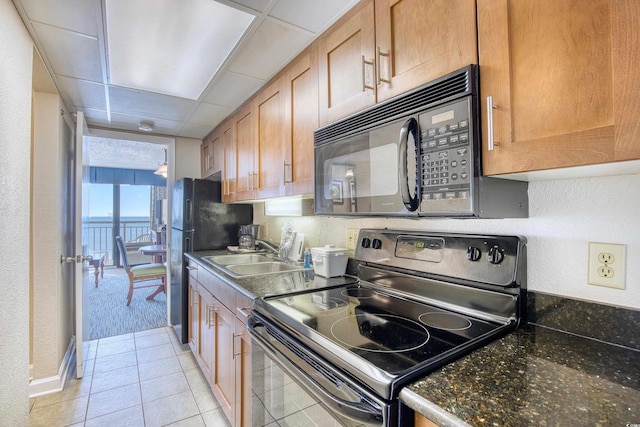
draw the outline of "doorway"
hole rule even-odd
[[[92,283],[95,271],[95,284],[86,289],[89,301],[83,315],[88,316],[89,340],[153,329],[167,325],[168,297],[167,293],[161,293],[149,300],[145,299],[153,288],[146,288],[134,291],[131,303],[126,305],[129,286],[129,280],[115,242],[117,236],[121,236],[125,244],[125,255],[130,266],[164,261],[139,252],[141,246],[166,244],[166,226],[168,219],[167,177],[155,172],[167,165],[169,143],[156,141],[140,141],[142,135],[132,135],[110,132],[108,136],[92,130],[89,139],[89,165],[90,169],[88,253],[97,261],[91,266]]]

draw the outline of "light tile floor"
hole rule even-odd
[[[83,379],[76,379],[75,368],[69,372],[64,391],[30,399],[30,426],[63,426],[84,427],[105,426],[111,427],[130,426],[190,426],[225,427],[229,425],[221,409],[187,345],[180,344],[171,328],[167,327],[86,342],[84,369],[85,373]]]

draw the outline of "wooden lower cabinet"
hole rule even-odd
[[[198,273],[198,282],[190,276],[190,293],[189,322],[193,336],[190,336],[189,345],[221,408],[232,426],[251,426],[251,340],[245,326],[246,317],[239,309],[247,309],[251,304],[251,300],[240,294],[228,285],[200,266]]]
[[[214,394],[223,411],[232,425],[239,425],[235,423],[235,367],[233,357],[233,353],[235,317],[227,308],[220,304],[217,311],[216,328],[217,337],[216,341],[215,356],[216,362],[211,386]]]

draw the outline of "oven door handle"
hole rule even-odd
[[[285,355],[282,353],[263,337],[257,329],[267,329],[255,318],[251,314],[247,320],[248,332],[254,341],[259,344],[268,356],[275,361],[290,375],[300,384],[311,391],[314,395],[326,405],[338,413],[361,422],[382,421],[384,417],[382,408],[367,399],[359,392],[361,400],[357,403],[339,398],[316,380],[312,378]],[[334,379],[328,378],[325,373],[321,372],[309,364],[306,364],[329,383],[334,385]],[[272,336],[273,340],[279,340]]]
[[[400,162],[399,179],[399,186],[401,193],[403,202],[405,206],[409,211],[413,212],[418,209],[420,200],[420,175],[417,169],[415,182],[409,183],[408,172],[407,156],[408,150],[408,141],[410,133],[413,137],[415,146],[414,153],[416,160],[416,168],[417,168],[419,157],[418,151],[420,146],[418,137],[419,133],[418,128],[418,123],[416,119],[412,117],[405,122],[400,131],[399,144],[399,158]],[[413,198],[410,193],[410,185],[414,185],[415,193]]]

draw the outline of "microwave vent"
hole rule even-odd
[[[411,91],[390,99],[339,121],[314,131],[314,141],[315,145],[329,142],[335,138],[347,136],[397,119],[463,96],[474,95],[478,94],[477,85],[477,65],[471,65],[430,82]]]

